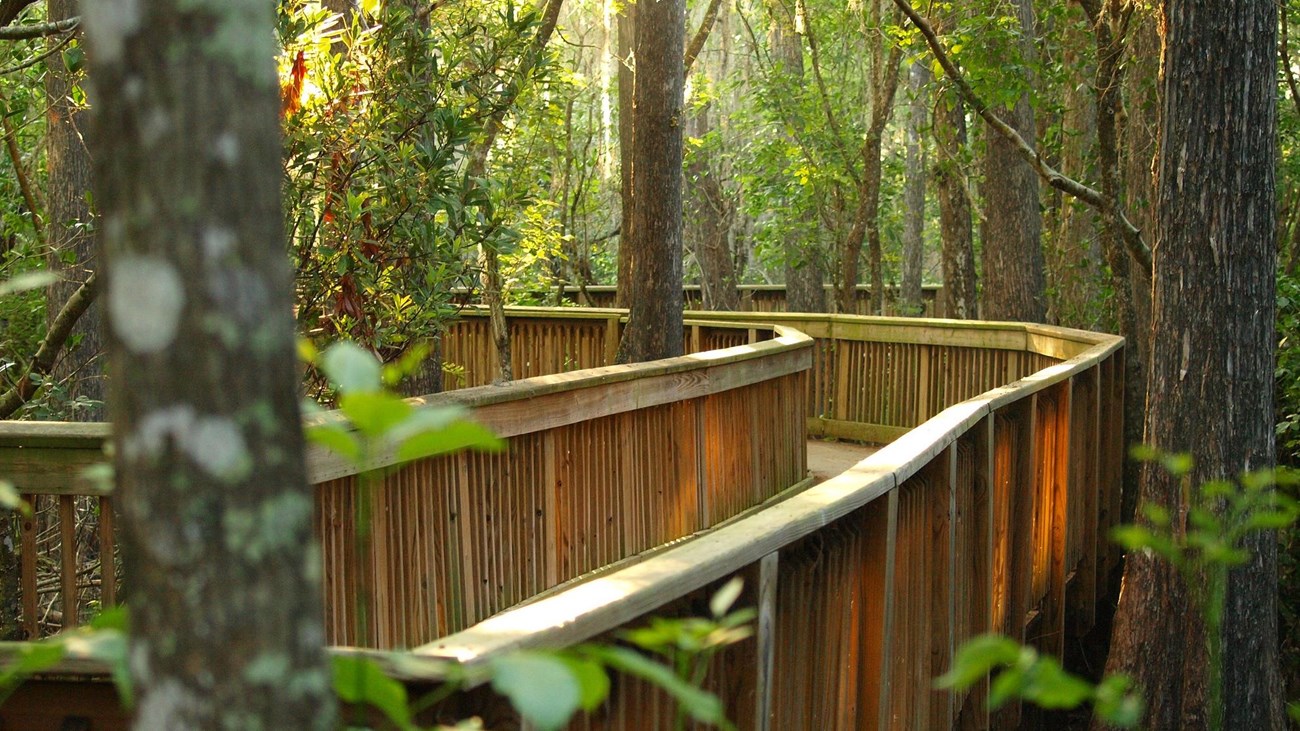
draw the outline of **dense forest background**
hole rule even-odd
[[[922,284],[941,285],[945,312],[952,317],[1029,320],[1129,334],[1134,369],[1147,361],[1160,109],[1158,7],[1140,0],[983,0],[919,3],[915,11],[933,27],[941,58],[894,1],[692,0],[684,8],[684,107],[667,122],[683,129],[681,280],[700,286],[706,308],[739,308],[739,284],[785,284],[794,310],[843,311],[858,283],[872,286],[872,310],[920,313]],[[510,304],[558,304],[562,292],[615,283],[631,291],[638,220],[655,220],[648,202],[672,196],[656,185],[635,186],[632,139],[664,128],[637,116],[634,80],[661,77],[650,41],[660,20],[614,0],[549,0],[535,7],[503,0],[280,2],[278,30],[286,236],[297,275],[295,311],[300,333],[321,342],[348,337],[391,361],[415,349],[437,350],[437,336],[469,291]],[[48,288],[0,299],[0,406],[10,418],[95,420],[103,417],[103,361],[94,298],[95,202],[80,116],[88,104],[78,10],[72,0],[1,0],[0,10],[0,136],[0,279],[43,269],[59,276]],[[1280,4],[1277,55],[1277,454],[1283,464],[1300,465],[1300,75],[1299,6]],[[1280,548],[1282,650],[1288,698],[1300,698],[1300,543],[1285,533]],[[435,391],[444,375],[434,358],[411,390]],[[983,104],[1019,138],[1021,146],[976,114]],[[963,73],[963,89],[942,66],[944,58]],[[1037,171],[1025,161],[1026,147],[1037,153]]]

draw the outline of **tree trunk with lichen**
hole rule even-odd
[[[333,729],[336,711],[322,629],[320,553],[312,534],[312,500],[303,459],[290,278],[284,243],[273,5],[264,3],[98,0],[83,7],[92,65],[94,171],[100,206],[112,381],[111,413],[126,565],[131,577],[130,663],[137,691],[136,728]]]
[[[1276,254],[1274,242],[1276,94],[1274,43],[1277,31],[1277,6],[1270,0],[1235,0],[1211,3],[1166,0],[1163,99],[1159,168],[1158,245],[1154,249],[1153,330],[1145,440],[1163,453],[1189,452],[1196,462],[1189,479],[1195,485],[1273,466],[1275,446],[1272,419]],[[1211,683],[1203,622],[1177,569],[1152,554],[1133,553],[1128,556],[1107,671],[1131,674],[1148,699],[1147,729],[1213,728]],[[1282,729],[1284,725],[1278,664],[1276,535],[1261,531],[1245,541],[1251,560],[1230,572],[1222,623],[1222,729]],[[1146,467],[1141,482],[1140,502],[1163,506],[1174,516],[1182,516],[1190,506],[1181,480],[1154,466]]]

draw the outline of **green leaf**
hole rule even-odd
[[[371,392],[378,391],[381,387],[381,366],[374,354],[351,342],[343,341],[330,346],[320,358],[320,367],[330,381],[334,383],[342,393]]]
[[[1111,725],[1122,728],[1132,728],[1138,725],[1144,712],[1144,704],[1140,695],[1131,692],[1133,685],[1132,679],[1125,675],[1116,675],[1106,676],[1096,688],[1094,707],[1094,713]]]
[[[499,693],[509,698],[514,708],[525,718],[540,729],[557,729],[566,724],[585,698],[580,681],[566,662],[553,655],[530,652],[521,652],[491,661],[492,687]]]
[[[430,457],[466,449],[474,449],[482,451],[502,451],[506,443],[499,439],[486,427],[476,422],[468,421],[459,421],[439,430],[420,432],[408,438],[399,445],[397,452],[397,459],[403,462]]]
[[[713,596],[710,601],[710,610],[713,617],[718,618],[725,615],[739,597],[743,589],[743,578],[737,575],[723,585]]]
[[[57,281],[57,276],[47,271],[36,271],[20,274],[0,283],[0,296],[4,296],[45,287]]]
[[[1143,462],[1151,462],[1159,458],[1159,453],[1154,447],[1144,444],[1136,444],[1130,448],[1129,454],[1132,460]]]
[[[1043,708],[1050,709],[1070,709],[1078,707],[1093,695],[1093,687],[1087,682],[1065,671],[1056,660],[1050,657],[1040,657],[1032,671],[1028,675],[1030,682],[1026,687],[1024,695],[1025,699]]]
[[[338,424],[326,424],[309,427],[305,432],[307,440],[318,445],[341,457],[346,459],[355,465],[359,465],[361,458],[361,445],[355,434],[350,430]]]
[[[591,711],[597,708],[605,699],[608,695],[610,684],[608,676],[600,664],[590,660],[576,657],[562,657],[579,686],[580,694],[580,706],[587,711]]]
[[[12,483],[0,479],[0,509],[5,509],[17,512],[26,517],[31,516],[31,507],[22,497]]]
[[[621,647],[588,647],[587,651],[596,655],[610,667],[650,682],[671,695],[685,712],[698,721],[731,728],[725,717],[725,710],[720,700],[712,694],[691,685],[674,674],[671,669],[630,649]]]
[[[1159,461],[1170,474],[1180,477],[1189,473],[1194,466],[1194,462],[1192,456],[1186,453],[1173,454],[1163,455]]]
[[[984,634],[965,642],[957,651],[951,670],[934,681],[935,687],[962,690],[968,688],[985,677],[993,668],[1015,664],[1020,656],[1021,648],[1014,640],[997,634]]]
[[[410,416],[414,408],[400,397],[380,391],[361,391],[344,394],[339,401],[340,409],[358,431],[367,436],[376,437],[387,435]]]
[[[333,657],[333,685],[338,698],[347,703],[372,706],[380,711],[399,729],[412,729],[406,690],[402,684],[384,674],[376,662],[366,657],[338,655]]]

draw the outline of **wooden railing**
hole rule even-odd
[[[585,370],[528,378],[500,386],[478,386],[415,400],[427,405],[461,404],[508,442],[502,454],[469,453],[419,461],[392,472],[393,455],[382,455],[367,468],[383,471],[364,494],[356,465],[318,448],[308,450],[308,472],[316,490],[315,523],[323,551],[327,639],[332,644],[393,648],[413,646],[465,627],[555,585],[722,522],[806,480],[803,396],[812,343],[807,337],[779,326],[687,323],[683,340],[706,352],[654,363],[593,368],[613,353],[590,332],[618,339],[619,313],[521,311],[510,320],[516,346],[544,338],[551,362]],[[108,490],[80,476],[85,467],[102,462],[107,425],[0,423],[0,476],[13,481],[32,504],[58,501],[58,515],[22,523],[22,626],[37,637],[43,607],[54,609],[61,620],[44,626],[73,626],[92,600],[110,604],[116,599],[113,520]],[[355,519],[360,499],[369,499],[372,541],[366,550],[359,549]],[[57,561],[57,587],[38,587],[37,561]],[[458,364],[473,383],[494,372],[486,362],[466,359]],[[39,533],[58,535],[51,551],[36,551]],[[92,553],[109,569],[77,573]],[[452,331],[453,339],[482,325],[472,316]],[[525,347],[516,369],[537,370]],[[367,602],[364,635],[359,635],[358,602]]]
[[[830,433],[855,432],[855,417],[870,420],[858,433],[870,436],[912,426],[858,466],[797,496],[636,563],[509,611],[411,652],[417,658],[444,658],[472,666],[513,650],[567,645],[645,621],[648,614],[698,613],[716,582],[736,573],[750,578],[748,601],[759,609],[758,636],[723,653],[708,681],[742,729],[1014,728],[1020,710],[1013,705],[990,717],[983,686],[961,694],[933,689],[932,679],[946,670],[956,647],[977,634],[996,630],[1061,656],[1067,634],[1078,636],[1091,626],[1105,577],[1120,555],[1105,539],[1119,511],[1123,393],[1122,339],[1035,325],[909,321],[793,315],[774,319],[817,335],[808,419]],[[573,728],[644,729],[670,728],[672,704],[662,693],[626,678],[605,707]],[[509,713],[487,695],[472,696],[454,712]],[[732,319],[739,317],[697,313],[694,317]]]
[[[388,619],[392,637],[351,638],[337,615],[334,641],[379,642],[453,631],[402,654],[393,674],[420,683],[441,677],[422,660],[452,660],[472,667],[515,649],[561,646],[609,634],[654,614],[700,614],[717,583],[736,573],[748,577],[744,603],[758,607],[757,635],[717,656],[706,684],[726,702],[729,716],[744,729],[1006,728],[1018,722],[1016,706],[990,715],[983,686],[958,694],[931,687],[962,641],[987,630],[1003,632],[1060,655],[1067,635],[1086,631],[1117,553],[1105,539],[1118,514],[1124,377],[1122,338],[1041,326],[792,314],[761,317],[694,313],[687,341],[722,339],[752,341],[771,331],[778,339],[620,371],[575,372],[511,386],[472,388],[440,398],[465,400],[511,439],[511,457],[468,455],[408,468],[385,483],[386,514],[404,522],[379,527],[394,537],[387,566],[421,559],[399,552],[420,525],[449,525],[450,508],[436,506],[406,521],[405,512],[428,502],[404,494],[411,471],[441,472],[509,486],[465,499],[467,481],[447,483],[446,501],[456,501],[456,528],[437,535],[461,557],[431,595],[401,593],[392,610],[414,605],[422,613],[441,596],[461,614],[424,620],[418,633],[402,630],[410,615]],[[617,325],[610,313],[531,310],[517,313],[515,326],[556,343],[540,355],[516,356],[516,369],[577,367],[608,356]],[[818,486],[745,510],[803,475],[803,458],[760,464],[770,446],[802,439],[804,432],[889,443],[876,454]],[[656,729],[672,727],[672,704],[661,692],[622,677],[603,709],[574,723],[580,729]],[[508,707],[484,688],[448,699],[449,717],[481,713],[512,726]],[[493,495],[562,520],[489,527]],[[600,495],[636,495],[633,507],[563,500],[566,491],[613,480],[623,487]],[[623,467],[629,453],[637,464],[658,466],[654,479],[671,492],[639,492]],[[344,517],[351,476],[322,486],[322,502]],[[656,451],[653,438],[632,451],[614,442],[645,428],[679,449]],[[494,562],[530,555],[515,583],[499,581]],[[467,384],[493,373],[491,357],[464,362]],[[603,412],[605,400],[638,405],[671,393],[675,400],[632,411]],[[562,452],[587,464],[585,482],[550,457]],[[322,526],[328,565],[365,568],[366,562],[331,559],[329,526]],[[347,578],[328,580],[337,607],[349,593]],[[536,432],[514,433],[517,423],[529,417],[543,421]],[[623,523],[615,535],[601,532],[600,519]],[[647,551],[672,533],[691,538]],[[448,354],[457,353],[455,330],[445,341]],[[532,601],[506,608],[533,591]]]

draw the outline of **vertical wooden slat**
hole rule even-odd
[[[58,496],[60,538],[61,544],[60,553],[61,561],[60,572],[61,596],[63,612],[63,624],[64,629],[76,626],[79,622],[77,580],[77,573],[79,566],[76,536],[76,514],[75,497],[71,495]]]
[[[776,645],[779,640],[776,636],[776,619],[775,615],[779,576],[779,554],[775,552],[761,558],[759,569],[758,595],[757,644],[758,648],[755,714],[755,731],[769,731],[772,727]]]
[[[899,488],[895,487],[888,494],[882,630],[880,651],[881,657],[879,676],[878,729],[894,728],[892,721],[894,682],[892,666],[895,649],[894,641],[897,607],[897,579],[899,503]]]
[[[33,640],[37,638],[39,633],[37,612],[38,602],[36,574],[37,559],[36,552],[36,538],[35,517],[38,506],[38,496],[31,494],[24,494],[22,498],[32,511],[21,519],[21,556],[20,579],[22,597],[23,627],[28,639]]]
[[[99,547],[101,567],[101,602],[104,607],[114,606],[117,602],[116,596],[117,590],[115,517],[113,503],[113,499],[104,495],[100,500],[99,533]]]

